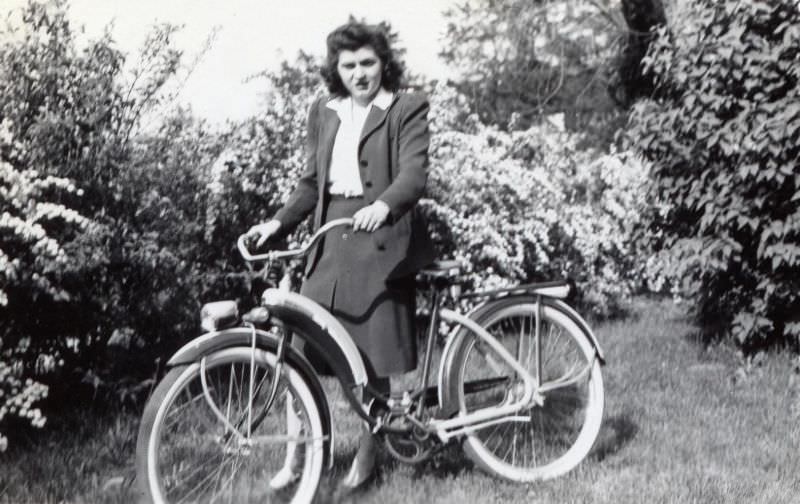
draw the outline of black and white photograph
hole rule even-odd
[[[362,503],[659,504],[794,504],[800,499],[800,3],[788,0],[0,0],[0,504]]]

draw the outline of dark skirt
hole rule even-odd
[[[414,319],[415,311],[415,288],[413,276],[405,278],[387,281],[390,271],[378,258],[379,253],[370,233],[339,227],[328,233],[321,244],[322,249],[317,262],[310,275],[303,283],[301,293],[328,309],[344,326],[362,353],[370,375],[381,377],[413,370],[417,363],[417,354]],[[327,205],[324,222],[344,217],[350,217],[365,204],[363,198],[352,198],[348,199],[333,197]]]

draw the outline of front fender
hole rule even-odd
[[[341,382],[348,388],[365,385],[368,379],[365,364],[357,347],[347,331],[337,319],[322,307],[310,299],[296,293],[283,291],[276,289],[267,289],[262,296],[262,305],[269,310],[271,323],[280,324],[311,345],[323,356]],[[244,327],[240,327],[207,333],[191,341],[178,350],[167,364],[174,365],[196,361],[200,356],[228,346],[250,345],[251,329]],[[277,339],[266,331],[257,330],[257,345],[277,345]]]
[[[246,327],[236,327],[208,333],[198,337],[187,343],[176,352],[166,364],[170,367],[194,363],[200,360],[204,356],[225,348],[238,347],[250,347],[252,342],[253,329]],[[331,464],[333,460],[333,434],[331,413],[326,394],[312,366],[304,356],[288,344],[285,348],[285,360],[302,375],[309,387],[321,412],[323,431],[326,436],[325,446],[326,464]],[[266,331],[256,329],[256,347],[276,354],[279,344],[279,339]]]
[[[337,319],[321,306],[312,300],[299,294],[275,289],[267,289],[262,296],[262,305],[268,309],[271,315],[279,320],[316,349],[326,360],[342,383],[348,388],[365,385],[368,379],[365,365],[360,352],[347,331]]]
[[[190,341],[173,354],[167,364],[169,366],[174,366],[196,362],[203,356],[224,348],[240,346],[251,346],[252,329],[247,327],[235,327],[206,333]],[[277,349],[278,341],[275,336],[265,331],[256,329],[256,346],[264,349],[273,351]]]

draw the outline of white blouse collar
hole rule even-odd
[[[375,97],[370,104],[370,107],[374,105],[382,110],[386,110],[391,104],[394,97],[394,93],[381,87],[378,91]],[[329,108],[337,112],[341,116],[344,112],[349,112],[350,102],[350,97],[338,97],[329,101],[326,105]]]
[[[386,110],[391,104],[395,94],[391,92],[382,87],[381,87],[372,102],[372,104],[378,107],[383,110]]]

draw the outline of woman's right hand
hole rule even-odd
[[[277,233],[281,226],[281,222],[275,219],[274,219],[267,222],[258,224],[251,227],[246,234],[249,237],[259,237],[256,243],[256,247],[262,245],[264,242]]]

